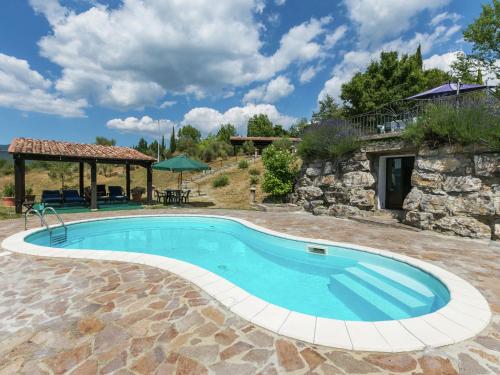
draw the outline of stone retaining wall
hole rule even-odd
[[[404,204],[403,222],[411,226],[469,237],[500,239],[500,154],[473,147],[444,147],[432,150],[425,147],[417,151],[410,145],[399,139],[391,139],[367,143],[360,151],[348,157],[335,160],[318,160],[304,163],[291,200],[316,215],[330,215],[340,217],[361,216],[366,217],[374,214],[377,209],[377,180],[379,157],[385,155],[415,154],[415,164],[412,176],[412,190],[406,198]]]
[[[424,148],[418,151],[412,176],[412,190],[405,199],[403,208],[406,210],[405,223],[423,229],[428,229],[470,237],[500,239],[500,153],[494,153],[472,148],[456,148],[447,147],[434,150]]]

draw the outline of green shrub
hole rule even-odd
[[[417,145],[427,142],[436,146],[442,144],[458,144],[462,145],[477,144],[484,144],[495,150],[500,149],[500,117],[485,105],[477,104],[473,106],[461,106],[458,109],[454,103],[440,103],[428,105],[423,114],[415,123],[407,126],[403,134],[405,139]]]
[[[15,188],[13,183],[9,183],[5,185],[3,189],[3,196],[6,197],[13,197],[15,193]]]
[[[250,185],[253,186],[257,185],[259,182],[259,178],[256,176],[250,176]]]
[[[249,164],[247,160],[243,159],[244,160],[240,160],[238,164],[238,168],[241,169],[247,169],[249,166]]]
[[[248,171],[251,176],[258,176],[260,175],[260,171],[256,168],[250,168],[249,171]]]
[[[291,150],[292,146],[292,143],[289,138],[284,137],[280,139],[273,142],[273,144],[277,149],[286,150]]]
[[[345,122],[341,120],[336,120],[312,126],[307,129],[302,137],[302,141],[298,146],[298,152],[300,156],[307,160],[336,158],[353,152],[359,149],[360,145],[354,130]]]
[[[271,145],[264,150],[262,158],[265,169],[264,178],[262,185],[264,191],[276,197],[283,197],[292,191],[294,180],[298,172],[297,158],[290,151],[278,149],[273,145]]]
[[[229,183],[229,179],[227,175],[222,175],[218,176],[213,180],[212,185],[215,188],[223,187],[228,185]]]

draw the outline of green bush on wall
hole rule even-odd
[[[306,160],[323,159],[333,159],[350,153],[356,151],[360,146],[358,139],[351,125],[341,120],[334,120],[309,127],[302,137],[302,141],[298,146],[298,152],[301,157]]]
[[[442,144],[458,144],[462,145],[477,144],[482,144],[486,145],[494,150],[500,150],[500,116],[485,105],[477,104],[473,106],[464,106],[458,107],[452,103],[441,103],[437,104],[431,104],[427,106],[422,116],[413,124],[407,126],[402,137],[418,146],[425,142],[429,143],[435,146]]]

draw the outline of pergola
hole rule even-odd
[[[157,160],[134,149],[126,147],[100,145],[25,138],[14,138],[7,151],[12,154],[14,160],[16,212],[21,213],[23,203],[25,199],[25,160],[31,160],[79,163],[79,187],[80,195],[84,196],[84,166],[86,162],[90,166],[91,190],[91,209],[97,209],[97,164],[123,164],[126,168],[126,195],[130,199],[130,165],[138,165],[147,169],[147,202],[152,203],[152,164]]]

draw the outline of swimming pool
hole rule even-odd
[[[165,215],[114,218],[76,222],[68,225],[67,240],[51,247],[47,230],[31,230],[5,240],[1,245],[15,251],[23,240],[24,252],[46,255],[133,261],[164,268],[192,281],[238,314],[264,327],[289,336],[320,344],[364,350],[399,351],[398,347],[407,350],[414,350],[428,345],[437,346],[456,341],[458,337],[469,337],[490,321],[489,307],[478,291],[461,279],[445,271],[418,260],[380,250],[345,244],[294,237],[270,231],[240,219],[212,216]],[[461,317],[458,330],[453,324],[445,328],[451,332],[445,334],[437,327],[445,311],[456,312],[457,303],[469,309],[468,315]],[[373,336],[394,335],[393,340],[405,341],[396,345],[389,344],[386,338],[375,345]],[[335,326],[336,331],[345,330],[346,338],[332,338],[324,333]],[[476,328],[464,328],[463,320],[474,322]],[[350,345],[337,345],[336,340],[350,341]],[[432,334],[417,338],[425,330],[431,330]],[[55,235],[63,231],[60,227],[53,230]],[[354,344],[362,338],[363,345]]]
[[[449,302],[449,292],[439,280],[425,272],[408,264],[378,255],[342,247],[328,246],[282,238],[251,229],[240,223],[228,219],[197,217],[150,217],[88,222],[71,225],[68,230],[67,241],[53,247],[70,249],[112,250],[153,254],[185,261],[204,268],[234,283],[249,293],[269,302],[294,311],[327,318],[360,321],[374,321],[404,319],[434,312]],[[50,246],[48,231],[41,231],[26,238],[27,242],[44,246]],[[327,251],[325,255],[312,253],[311,249],[316,252]]]

